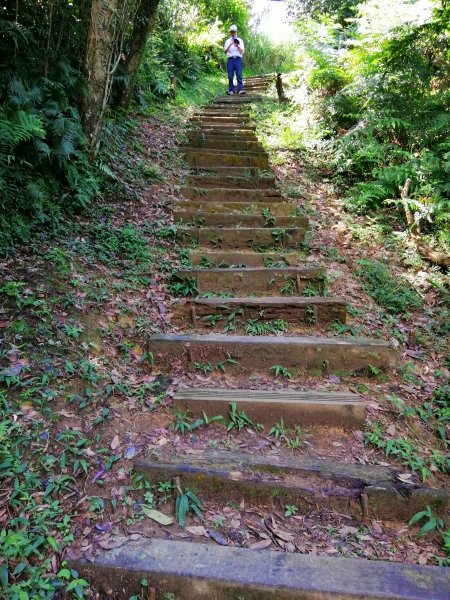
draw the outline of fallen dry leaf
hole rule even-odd
[[[154,509],[151,509],[143,505],[142,509],[145,515],[157,522],[163,525],[171,525],[175,519],[172,517],[164,514]]]
[[[193,535],[198,536],[209,537],[207,531],[205,527],[200,525],[201,526],[194,526],[186,527],[186,531],[187,531]]]
[[[248,546],[249,549],[256,550],[260,550],[264,549],[268,547],[272,544],[272,540],[270,539],[263,539],[261,540],[253,543],[249,545]]]

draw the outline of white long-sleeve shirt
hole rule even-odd
[[[242,38],[233,38],[231,37],[225,42],[224,47],[224,52],[228,46],[232,43],[232,47],[228,50],[227,55],[228,58],[232,57],[243,56],[245,49],[244,43],[242,39]],[[239,40],[240,44],[239,45],[240,48],[242,48],[242,53],[240,53],[234,42],[234,39],[240,39]]]

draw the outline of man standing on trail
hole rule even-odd
[[[227,64],[228,80],[229,84],[228,89],[228,95],[232,95],[235,91],[234,84],[234,72],[236,75],[238,86],[238,94],[244,94],[242,76],[242,57],[245,51],[244,43],[243,40],[237,37],[237,25],[231,25],[230,32],[231,37],[224,43],[224,51],[227,56]]]

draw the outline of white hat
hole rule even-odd
[[[230,26],[230,31],[235,31],[236,33],[237,29],[237,26],[233,24],[233,25]]]

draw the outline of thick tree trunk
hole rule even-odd
[[[83,98],[82,105],[83,125],[92,155],[97,149],[104,115],[109,101],[114,73],[120,61],[124,32],[124,22],[127,5],[127,0],[92,0],[90,22],[87,35],[84,67],[87,84],[87,95]]]
[[[124,87],[119,103],[123,106],[128,106],[134,92],[137,74],[140,65],[142,60],[148,38],[152,30],[154,23],[157,10],[160,0],[141,0],[136,14],[130,47],[124,66],[124,71],[128,81],[126,87]]]

